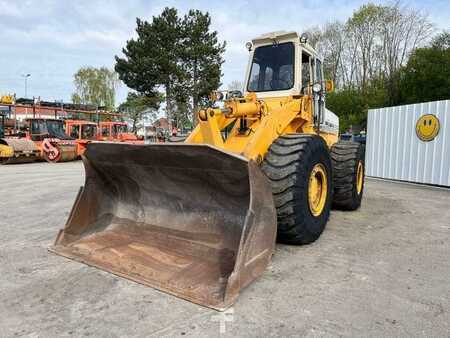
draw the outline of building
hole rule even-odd
[[[170,129],[169,123],[167,118],[162,117],[158,119],[153,123],[153,125],[156,129],[157,128],[163,129],[169,131]]]
[[[45,101],[38,99],[27,99],[23,98],[15,99],[15,97],[10,95],[5,95],[0,97],[0,111],[8,120],[13,121],[16,125],[19,124],[28,118],[47,118],[70,119],[78,119],[91,121],[106,120],[112,120],[123,119],[122,114],[107,111],[102,107],[97,107],[92,105]]]

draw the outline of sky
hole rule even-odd
[[[363,4],[369,2],[356,0],[340,1],[334,0],[260,1],[160,1],[146,0],[108,1],[84,0],[70,1],[48,0],[0,0],[0,95],[16,93],[17,97],[24,97],[25,85],[24,74],[31,74],[27,81],[27,97],[39,96],[44,100],[60,100],[69,101],[74,90],[73,75],[81,66],[114,67],[114,55],[121,55],[121,51],[127,41],[135,36],[136,17],[150,21],[153,15],[157,15],[167,6],[177,8],[182,15],[190,9],[197,9],[210,12],[212,19],[212,29],[218,31],[219,39],[227,42],[222,81],[224,89],[233,80],[243,81],[248,56],[244,44],[254,37],[271,31],[286,30],[294,30],[300,33],[309,28],[338,20],[344,21]],[[438,31],[450,28],[450,0],[414,0],[402,2],[403,4],[425,12]],[[117,103],[123,102],[129,89],[122,83],[117,90]],[[373,3],[386,4],[390,2],[372,0]]]

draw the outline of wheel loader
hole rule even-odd
[[[307,37],[293,32],[276,32],[263,35],[247,43],[249,58],[244,95],[234,95],[223,102],[223,107],[209,107],[198,112],[198,124],[183,144],[162,143],[149,145],[94,143],[89,144],[83,158],[86,174],[85,185],[80,190],[65,227],[59,233],[50,251],[208,307],[223,311],[235,302],[240,291],[263,273],[271,259],[276,241],[298,245],[312,243],[323,233],[332,206],[353,211],[360,206],[364,182],[364,162],[363,151],[358,143],[338,141],[338,117],[325,108],[325,92],[332,90],[332,82],[323,80],[322,61],[307,41]]]

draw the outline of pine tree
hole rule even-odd
[[[169,121],[171,121],[174,102],[174,89],[182,76],[182,69],[180,63],[179,52],[181,41],[182,32],[180,20],[176,9],[172,8],[165,8],[161,15],[153,17],[152,22],[143,21],[138,18],[136,31],[139,38],[129,40],[123,50],[124,58],[116,57],[116,64],[115,69],[119,75],[120,79],[129,87],[135,90],[139,93],[151,97],[155,97],[159,87],[163,87],[165,91],[166,110]]]
[[[197,10],[191,10],[181,20],[175,8],[165,8],[163,12],[158,16],[153,17],[152,22],[143,21],[137,18],[137,38],[129,40],[123,50],[124,57],[116,57],[116,64],[115,68],[121,80],[129,87],[141,94],[153,97],[159,88],[164,88],[167,117],[169,121],[174,123],[191,117],[199,107],[207,101],[209,93],[219,87],[225,43],[219,43],[216,31],[210,31],[211,19],[208,13],[203,13]]]
[[[184,32],[183,47],[181,56],[183,68],[185,75],[183,86],[187,92],[192,106],[191,116],[194,116],[197,110],[208,101],[209,94],[220,86],[221,66],[224,62],[223,58],[223,54],[225,50],[225,42],[220,43],[217,36],[217,31],[210,31],[211,19],[209,13],[203,13],[198,10],[190,10],[184,17],[182,21],[182,25]]]

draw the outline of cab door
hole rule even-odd
[[[314,102],[314,121],[317,126],[320,124],[324,123],[325,111],[325,98],[324,94],[325,92],[324,87],[323,74],[322,63],[320,59],[316,58],[312,61],[313,71],[312,70],[313,77],[313,84],[320,84],[321,88],[322,88],[320,92],[316,93],[313,92]]]
[[[307,50],[302,50],[301,67],[301,93],[305,95],[311,95],[313,99],[313,122],[316,127],[318,124],[318,120],[320,113],[320,98],[318,94],[314,93],[313,89],[313,85],[318,82],[322,78],[321,73],[321,66],[320,61],[312,56]]]

